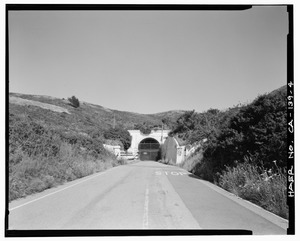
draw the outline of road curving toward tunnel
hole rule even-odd
[[[288,224],[287,221],[259,207],[237,197],[210,183],[200,179],[183,169],[173,166],[166,165],[152,161],[139,161],[126,165],[120,166],[66,184],[23,199],[15,200],[9,204],[8,230],[87,230],[134,229],[147,230],[151,229],[168,230],[172,229],[197,230],[250,230],[255,234],[286,234]]]

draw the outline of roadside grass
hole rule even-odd
[[[269,211],[273,213],[286,219],[288,219],[288,210],[286,192],[287,194],[287,188],[286,171],[278,168],[276,172],[268,171],[254,164],[253,164],[246,161],[242,163],[238,163],[236,167],[227,167],[225,171],[221,174],[219,180],[217,184],[221,187],[230,192],[244,199],[256,204]]]
[[[20,153],[10,156],[10,163],[15,162],[14,158],[21,158],[18,163],[14,165],[10,165],[9,172],[9,201],[35,193],[40,192],[44,190],[64,183],[70,181],[90,175],[97,172],[100,172],[115,166],[125,164],[125,162],[117,161],[113,156],[105,155],[101,158],[97,159],[92,156],[78,153],[76,146],[66,143],[62,143],[58,155],[54,157],[34,156],[29,156],[25,153]]]
[[[288,219],[287,192],[287,187],[286,170],[275,168],[272,170],[266,170],[252,162],[250,158],[245,157],[244,162],[237,163],[236,167],[226,167],[224,171],[217,178],[216,174],[214,180],[208,177],[212,177],[212,169],[208,163],[203,161],[203,155],[201,152],[197,152],[182,163],[178,165],[188,171],[204,179],[214,183],[224,189],[265,209],[283,218]]]
[[[110,153],[103,148],[101,140],[79,133],[72,132],[68,134],[56,130],[52,130],[44,127],[38,123],[26,118],[17,118],[14,116],[10,116],[9,129],[9,196],[9,201],[42,191],[49,188],[56,186],[65,182],[74,180],[118,165],[127,164],[123,161],[119,161]]]
[[[186,170],[203,179],[207,180],[211,182],[214,182],[213,178],[212,180],[213,173],[212,169],[209,163],[203,161],[203,152],[200,148],[199,151],[196,152],[187,158],[186,160],[179,164],[179,168],[180,167]]]
[[[179,164],[179,166],[190,172],[194,173],[195,171],[195,167],[196,167],[198,163],[200,163],[203,157],[203,156],[202,152],[198,151],[200,152],[197,152],[192,155],[186,159],[186,160]]]

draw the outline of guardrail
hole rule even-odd
[[[118,159],[131,160],[136,159],[139,157],[137,155],[133,155],[133,153],[131,153],[121,152],[119,157],[118,158]]]

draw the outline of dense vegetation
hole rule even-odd
[[[143,124],[137,124],[133,127],[135,128],[133,129],[140,130],[142,134],[147,135],[151,133],[152,129],[154,129],[154,126],[150,124],[144,122]]]
[[[74,97],[76,96],[71,96],[73,97],[68,98],[69,101],[74,108],[78,108],[80,106],[80,102],[79,102],[78,98]]]
[[[286,126],[287,122],[286,101],[286,89],[282,88],[272,93],[259,96],[250,104],[229,109],[226,111],[221,111],[214,109],[209,110],[203,113],[196,113],[192,111],[187,112],[177,119],[177,124],[170,135],[176,135],[185,140],[187,143],[192,144],[207,138],[208,141],[204,143],[198,151],[184,162],[182,166],[197,175],[203,178],[213,182],[230,191],[284,217],[287,217],[286,194],[286,179],[287,137]]]
[[[104,137],[109,140],[116,140],[120,141],[121,146],[125,151],[130,147],[131,143],[131,138],[130,134],[127,130],[120,127],[115,127],[117,128],[111,128],[105,131],[104,133]]]
[[[120,164],[115,158],[103,148],[102,141],[79,133],[67,133],[43,127],[43,126],[27,117],[22,118],[10,113],[9,118],[9,201],[55,186],[64,182],[73,180],[108,168]]]

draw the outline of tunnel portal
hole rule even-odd
[[[146,138],[141,141],[138,146],[139,153],[139,157],[141,161],[146,160],[153,160],[155,161],[159,160],[160,156],[160,144],[158,141],[153,138]]]

